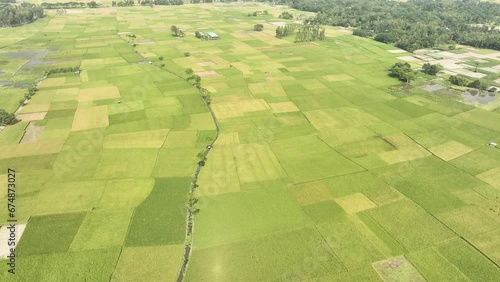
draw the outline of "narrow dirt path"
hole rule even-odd
[[[209,99],[206,99],[200,88],[193,85],[197,90],[207,109],[210,113],[216,129],[216,133],[211,143],[207,144],[200,161],[198,163],[191,184],[188,202],[186,228],[186,240],[182,263],[178,273],[177,282],[182,282],[184,279],[188,265],[192,250],[192,245],[191,240],[194,228],[195,203],[195,197],[194,195],[196,191],[199,174],[205,164],[205,161],[210,151],[218,138],[220,129],[216,116],[212,108],[211,108]],[[171,74],[183,80],[187,81],[183,76],[158,65],[154,64],[138,52],[135,53],[147,63]],[[132,45],[127,40],[120,36],[119,37],[130,45]]]

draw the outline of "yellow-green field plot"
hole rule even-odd
[[[336,202],[344,209],[347,214],[354,214],[361,211],[372,208],[378,206],[374,203],[362,193],[355,193],[350,195],[335,199]]]
[[[271,149],[266,145],[255,145],[241,144],[241,145],[233,147],[233,153],[239,178],[239,182],[242,184],[253,182],[269,180],[280,178],[286,176],[286,175],[278,160]]]
[[[107,99],[120,98],[120,94],[118,88],[115,86],[108,86],[104,87],[92,88],[85,89],[81,89],[79,92],[78,101],[81,102],[85,102],[90,101]]]
[[[168,129],[162,129],[164,130],[145,131],[129,133],[115,134],[111,134],[106,136],[103,144],[103,148],[160,148],[164,143],[167,135],[169,131]]]
[[[72,131],[76,131],[92,129],[105,127],[109,125],[108,116],[108,108],[105,106],[98,106],[96,107],[82,108],[78,108],[76,112],[72,127]]]

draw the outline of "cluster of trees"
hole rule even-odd
[[[171,29],[172,36],[177,37],[184,37],[185,35],[185,33],[179,28],[174,25],[173,26],[172,24]]]
[[[45,71],[44,75],[47,76],[54,74],[60,73],[64,73],[75,72],[80,71],[79,65],[74,67],[58,68],[56,68]]]
[[[427,48],[456,43],[469,45],[481,48],[488,48],[500,50],[500,30],[494,28],[494,24],[499,24],[500,4],[476,0],[463,0],[457,1],[431,0],[392,1],[382,0],[287,0],[294,9],[317,12],[316,21],[321,24],[349,27],[355,27],[354,34],[359,36],[370,37],[382,42],[395,44],[396,46],[409,51],[413,51],[420,48]]]
[[[29,100],[35,95],[38,90],[38,89],[35,84],[29,88],[27,93],[24,95],[24,99],[21,99],[19,102],[19,104],[20,106],[25,104],[25,100]]]
[[[249,17],[253,16],[255,17],[261,15],[268,15],[268,11],[266,10],[262,11],[256,11],[252,13],[248,13],[247,16]]]
[[[8,4],[0,7],[0,27],[8,27],[17,26],[29,23],[34,21],[44,16],[44,11],[43,7],[32,4],[24,3],[18,5],[12,5]]]
[[[113,7],[117,6],[119,7],[134,6],[134,1],[132,0],[125,0],[121,1],[118,1],[120,2],[114,1],[112,1],[112,5]]]
[[[469,84],[469,80],[467,78],[459,76],[452,75],[449,77],[449,81],[454,84],[460,86],[467,86]]]
[[[138,0],[138,4],[145,6],[151,5],[149,6],[158,5],[182,5],[184,4],[182,0]]]
[[[308,22],[304,22],[306,23],[300,25],[296,24],[289,24],[282,26],[277,27],[276,32],[276,38],[282,38],[291,35],[296,34],[295,42],[306,42],[318,40],[323,40],[325,37],[325,29],[321,29],[319,25],[314,23]]]
[[[0,126],[2,126],[11,125],[16,123],[20,120],[16,119],[15,114],[11,113],[9,113],[3,109],[0,109]]]
[[[276,36],[277,38],[281,38],[294,34],[296,29],[297,29],[297,25],[295,24],[288,24],[284,26],[278,26],[276,30]]]
[[[286,19],[293,19],[293,14],[292,14],[288,12],[282,12],[280,16],[279,14],[279,18]]]
[[[264,27],[262,24],[255,24],[254,26],[254,30],[257,31],[262,31]]]
[[[454,84],[460,86],[474,88],[480,90],[484,90],[488,89],[488,85],[484,83],[478,79],[471,81],[468,79],[464,77],[456,75],[452,75],[449,77],[449,81]]]
[[[436,75],[444,68],[439,64],[435,64],[425,63],[424,65],[423,63],[422,70],[423,72],[430,75]]]
[[[201,82],[201,77],[198,75],[194,74],[194,73],[193,69],[189,68],[187,68],[186,70],[185,68],[185,73],[188,77],[187,76],[186,81],[191,82],[195,87],[200,88]]]
[[[390,71],[390,75],[397,78],[402,81],[406,82],[408,84],[413,80],[416,78],[416,72],[412,70],[411,66],[409,63],[405,62],[398,62],[392,66],[389,70]]]
[[[301,24],[303,25],[299,25],[296,34],[295,42],[306,42],[318,40],[323,40],[325,37],[325,29],[320,29],[319,25],[315,24]]]
[[[58,9],[79,8],[87,8],[85,7],[92,8],[98,8],[99,4],[94,1],[92,1],[87,3],[81,2],[66,2],[48,3],[44,2],[40,5],[45,9]]]

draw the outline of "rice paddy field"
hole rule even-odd
[[[326,41],[294,43],[293,36],[281,39],[274,38],[276,26],[288,21],[277,18],[282,11],[304,14],[284,7],[248,3],[216,4],[88,9],[61,15],[49,10],[48,16],[31,24],[0,31],[0,104],[13,113],[27,89],[48,68],[80,66],[81,72],[50,75],[39,84],[39,92],[16,113],[25,119],[0,131],[1,203],[0,224],[7,224],[7,168],[17,170],[16,220],[27,224],[16,250],[16,275],[9,274],[6,257],[0,258],[0,281],[176,281],[183,259],[185,241],[193,242],[184,281],[500,281],[500,150],[487,144],[500,141],[500,111],[480,109],[442,96],[399,88],[400,83],[386,73],[402,54],[395,47],[351,35],[346,29],[326,27]],[[196,88],[184,80],[186,67],[201,77],[201,85],[211,92],[211,106],[219,125],[219,135],[199,176],[193,236],[186,239],[186,201],[198,160],[197,154],[216,138],[216,125]],[[196,31],[218,33],[220,40],[200,40],[193,36]],[[39,132],[27,142],[21,142],[29,124]],[[187,33],[184,38],[171,37],[170,28],[173,24]],[[249,12],[268,10],[270,14],[248,17]],[[263,23],[264,31],[253,31],[253,24]]]

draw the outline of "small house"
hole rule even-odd
[[[216,40],[220,39],[218,35],[216,33],[212,32],[207,32],[207,38],[210,40]]]

